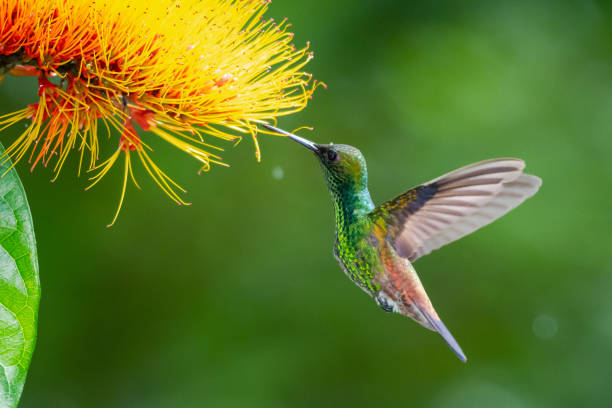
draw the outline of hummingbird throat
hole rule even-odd
[[[353,186],[339,185],[332,183],[328,178],[329,189],[333,204],[336,221],[336,228],[339,233],[346,231],[348,227],[356,225],[364,221],[368,213],[374,209],[374,205],[369,192],[366,186],[358,189],[350,188]]]

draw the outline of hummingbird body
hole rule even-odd
[[[374,205],[367,187],[367,169],[365,159],[358,149],[349,145],[317,144],[264,123],[266,128],[289,137],[314,152],[322,167],[332,199],[336,222],[335,256],[347,276],[374,299],[383,310],[402,314],[413,319],[428,329],[438,332],[459,358],[465,362],[465,354],[438,316],[412,264],[415,260],[488,224],[517,206],[537,191],[542,182],[538,177],[522,173],[525,164],[522,160],[509,158],[488,160],[463,167],[410,190],[378,206]]]
[[[330,144],[330,148],[343,153],[345,163],[350,170],[346,177],[338,177],[337,173],[322,163],[322,167],[333,203],[336,225],[334,251],[334,255],[347,276],[374,299],[384,311],[400,313],[410,317],[428,329],[438,331],[437,326],[443,331],[448,332],[438,317],[410,261],[398,255],[390,242],[386,239],[389,233],[383,214],[376,210],[367,187],[367,167],[365,159],[359,150],[351,146]],[[461,359],[466,360],[460,348],[451,335],[448,341],[454,345]],[[413,204],[417,201],[415,196],[410,200]],[[326,150],[325,146],[318,145],[321,150]]]

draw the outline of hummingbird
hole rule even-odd
[[[335,234],[334,255],[346,275],[372,298],[385,312],[396,312],[411,318],[423,326],[439,334],[461,361],[466,362],[467,358],[459,345],[437,314],[412,264],[421,257],[449,243],[459,239],[490,223],[508,212],[536,193],[542,183],[539,177],[523,173],[525,161],[514,158],[501,158],[486,160],[465,166],[413,188],[378,206],[374,205],[367,186],[367,166],[363,155],[356,147],[340,144],[318,144],[268,124],[261,124],[269,130],[284,135],[312,151],[321,165],[332,200],[335,214]]]

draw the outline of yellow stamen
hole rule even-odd
[[[54,180],[58,177],[71,151],[78,151],[78,175],[82,169],[96,172],[89,189],[106,175],[122,151],[126,153],[120,209],[124,198],[128,176],[137,185],[129,153],[135,151],[146,170],[162,190],[177,203],[186,204],[178,195],[182,189],[156,165],[148,155],[150,138],[159,137],[199,161],[204,172],[214,165],[227,166],[218,154],[222,150],[212,140],[239,142],[245,134],[251,135],[257,160],[261,159],[257,125],[259,121],[275,121],[277,117],[297,112],[305,107],[318,85],[303,69],[312,58],[309,46],[299,49],[292,45],[293,37],[285,20],[277,24],[271,19],[263,20],[269,1],[255,0],[98,0],[94,2],[82,0],[5,0],[0,3],[0,57],[0,72],[36,76],[39,83],[39,99],[36,104],[0,117],[0,131],[26,120],[32,121],[0,158],[0,163],[12,158],[15,164],[28,154],[32,169],[39,164],[46,166],[53,160]],[[119,149],[100,163],[100,145],[106,139]],[[122,145],[126,124],[140,126],[143,132]]]
[[[129,150],[124,150],[125,156],[124,173],[123,177],[123,181],[120,199],[118,207],[114,217],[110,224],[107,225],[107,228],[111,227],[116,221],[123,204],[124,199],[127,186],[128,172],[131,174],[130,154]]]

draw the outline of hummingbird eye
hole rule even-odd
[[[338,158],[338,154],[335,150],[331,149],[327,151],[327,157],[328,161],[334,161]]]

